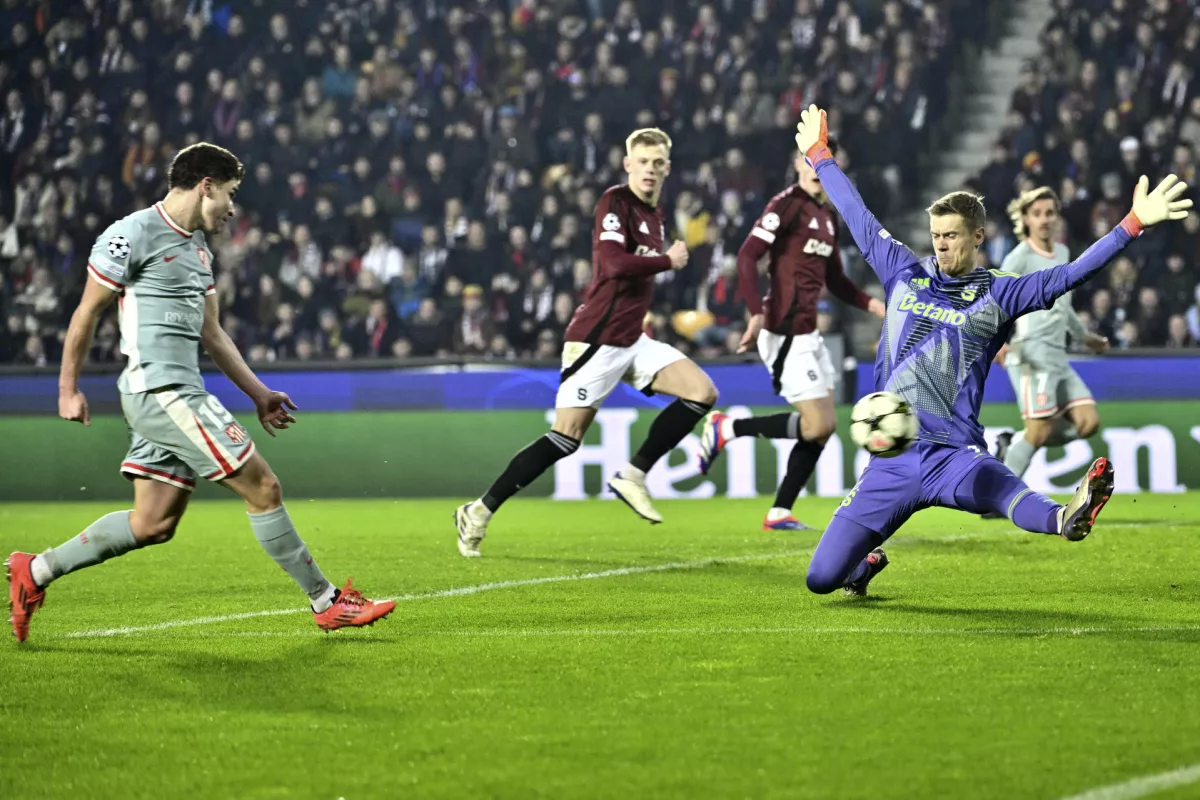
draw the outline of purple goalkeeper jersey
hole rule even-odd
[[[920,425],[919,440],[955,446],[986,446],[978,416],[986,378],[993,358],[1006,340],[1017,317],[1052,306],[1056,298],[1090,278],[1134,238],[1120,225],[1071,263],[1024,275],[980,268],[954,278],[939,270],[935,256],[920,258],[890,235],[865,206],[855,188],[833,160],[827,157],[815,165],[826,193],[885,288],[887,311],[874,369],[874,387],[901,395],[916,410]]]

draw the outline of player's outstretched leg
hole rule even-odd
[[[664,456],[676,447],[709,412],[718,399],[718,393],[710,378],[695,363],[685,359],[669,364],[656,374],[650,387],[654,392],[673,396],[678,398],[662,410],[652,423],[645,441],[635,455],[608,483],[608,487],[636,513],[653,524],[661,523],[663,517],[654,508],[645,485],[646,473]]]
[[[1062,446],[1081,437],[1078,430],[1069,418],[1026,419],[1024,430],[1014,433],[1003,433],[998,436],[995,456],[1019,479],[1027,470],[1035,453],[1044,446]],[[996,510],[982,513],[984,519],[1001,519],[1007,516],[1003,511]]]
[[[846,517],[835,515],[821,538],[810,564],[806,579],[808,590],[818,594],[828,594],[842,587],[847,594],[866,595],[869,584],[889,563],[885,552],[879,547],[885,537]]]
[[[463,557],[481,557],[480,547],[492,516],[504,502],[535,480],[560,460],[575,452],[595,415],[595,410],[590,408],[558,408],[553,429],[517,453],[483,496],[458,508],[454,516],[458,534],[458,550]]]
[[[369,625],[391,613],[395,605],[394,601],[371,601],[355,590],[350,579],[340,591],[325,578],[294,526],[283,503],[281,487],[277,478],[261,455],[256,452],[238,471],[220,482],[245,500],[251,527],[260,545],[309,597],[316,623],[322,630],[330,631],[345,627],[359,627]]]
[[[44,604],[46,587],[56,579],[146,546],[164,543],[171,539],[187,505],[190,494],[187,489],[155,480],[140,478],[134,480],[134,509],[113,512],[100,518],[66,542],[39,555],[20,552],[13,552],[5,562],[9,588],[10,620],[17,641],[24,641],[28,636],[31,616]]]
[[[948,492],[941,496],[940,504],[973,513],[996,512],[1008,518],[1018,527],[1029,532],[1060,535],[1073,542],[1088,536],[1098,514],[1111,495],[1113,486],[1113,467],[1106,458],[1097,459],[1085,475],[1073,498],[1064,506],[1031,489],[1018,477],[997,460],[989,457],[981,458],[969,451],[961,452],[963,478]]]

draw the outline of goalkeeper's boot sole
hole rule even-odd
[[[729,441],[721,433],[722,425],[727,415],[721,412],[712,411],[705,420],[701,440],[701,452],[699,458],[700,472],[706,476]]]
[[[463,557],[472,558],[482,557],[481,544],[486,534],[487,524],[479,522],[471,513],[471,502],[460,507],[455,511],[454,518],[458,533],[457,544],[459,552]]]
[[[846,584],[844,588],[845,594],[855,596],[866,596],[868,592],[868,587],[871,581],[888,566],[889,560],[884,550],[877,548],[865,557],[870,569],[866,576],[852,583]]]
[[[658,524],[662,522],[662,516],[654,508],[644,482],[625,478],[618,474],[608,482],[608,488],[639,516],[652,524]]]
[[[1061,536],[1069,541],[1080,541],[1089,535],[1100,512],[1111,496],[1114,484],[1114,470],[1112,464],[1107,458],[1101,457],[1092,464],[1073,497],[1060,512],[1060,520],[1059,531]]]
[[[768,532],[791,532],[808,531],[814,529],[791,516],[774,520],[764,519],[762,526],[762,530]]]

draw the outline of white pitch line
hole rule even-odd
[[[1097,788],[1062,799],[1064,800],[1133,800],[1169,789],[1185,786],[1200,782],[1200,763],[1186,767],[1153,775],[1135,778],[1125,782]]]
[[[398,635],[407,638],[439,638],[450,637],[473,638],[533,638],[537,637],[600,638],[671,636],[788,635],[856,635],[917,637],[936,636],[996,636],[1003,635],[1036,636],[1042,635],[1079,636],[1124,633],[1200,632],[1200,624],[1184,625],[1058,627],[1042,628],[927,628],[827,627],[804,626],[764,627],[589,629],[532,629],[520,630],[498,629],[466,630],[401,630]],[[260,637],[313,638],[322,636],[319,631],[307,629],[288,631],[189,632],[183,635],[194,638]],[[154,631],[138,631],[126,634],[133,637]]]
[[[604,571],[495,582],[464,586],[424,593],[410,594],[389,598],[401,602],[469,595],[490,591],[552,583],[601,579],[605,578],[679,570],[698,569],[728,563],[774,560],[810,554],[811,548],[780,553],[755,554],[718,558],[710,558],[640,567],[624,567]],[[261,617],[284,615],[307,612],[306,608],[290,608],[178,620],[140,626],[88,630],[63,634],[59,638],[87,638],[116,636],[214,624]]]
[[[582,573],[480,584],[388,598],[400,602],[477,594],[482,592],[550,583],[597,579],[658,572],[701,568],[726,563],[772,560],[812,554],[813,547],[781,553],[756,554],[670,563],[644,567],[627,567],[591,573]],[[201,626],[255,618],[303,613],[309,610],[301,607],[205,617],[136,626],[89,630],[60,634],[57,638],[84,638],[107,637]],[[997,530],[980,533],[968,533],[937,537],[898,537],[891,542],[895,545],[940,543],[987,539],[1007,531]],[[1109,527],[1130,527],[1131,525],[1119,523]]]

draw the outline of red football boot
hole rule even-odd
[[[9,583],[9,597],[10,619],[14,635],[19,643],[25,641],[29,632],[30,617],[44,604],[45,591],[37,586],[32,575],[30,565],[36,554],[13,552],[5,562],[6,579]]]
[[[352,586],[352,579],[348,579],[330,607],[321,613],[314,612],[314,619],[319,628],[327,632],[346,627],[360,627],[372,625],[392,612],[395,607],[395,601],[373,601],[366,598]]]

